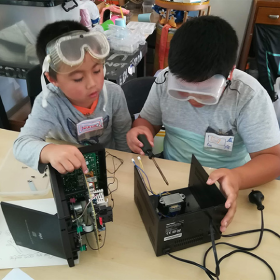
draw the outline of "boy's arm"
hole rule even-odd
[[[164,92],[163,85],[158,83],[158,84],[154,83],[151,88],[150,92],[138,119],[133,122],[133,128],[128,132],[127,137],[127,142],[129,146],[132,151],[139,154],[144,155],[144,153],[142,150],[143,145],[137,138],[139,134],[145,134],[152,147],[154,146],[154,136],[158,133],[162,126],[162,115],[160,103],[160,98]],[[157,80],[158,82],[162,82],[163,78],[163,73]]]
[[[49,163],[61,173],[70,172],[81,167],[86,174],[87,169],[84,157],[77,148],[69,145],[56,145],[44,142],[49,131],[53,129],[59,129],[60,125],[56,117],[55,107],[51,103],[45,108],[41,107],[42,100],[41,96],[38,96],[35,101],[32,111],[14,144],[13,150],[16,159],[36,170],[43,173],[47,164]]]
[[[40,155],[43,148],[49,144],[44,141],[49,131],[54,127],[54,119],[56,115],[53,107],[49,104],[45,109],[41,105],[42,96],[38,96],[35,101],[32,111],[27,120],[25,125],[22,129],[18,137],[14,143],[13,150],[15,158],[20,161],[32,168],[38,170],[42,173],[45,170],[46,164],[40,163]]]
[[[138,140],[138,135],[142,134],[146,135],[146,136],[152,147],[154,146],[154,137],[160,130],[162,126],[160,125],[153,125],[147,120],[139,116],[139,118],[134,121],[133,124],[133,128],[128,132],[127,137],[127,142],[129,146],[132,151],[139,154],[144,155],[144,153],[141,148],[143,147],[143,143]]]
[[[221,185],[222,189],[227,197],[226,208],[230,208],[221,223],[221,231],[224,231],[231,221],[236,211],[236,201],[239,190],[254,187],[266,183],[280,176],[280,138],[279,127],[272,103],[266,91],[261,88],[257,91],[245,102],[240,102],[241,110],[238,110],[237,124],[238,132],[242,138],[251,157],[251,161],[241,166],[231,170],[222,168],[211,173],[207,182],[208,184],[212,184],[218,181]],[[248,94],[243,94],[244,97],[251,96]]]
[[[121,151],[130,152],[130,150],[127,144],[126,139],[126,133],[130,130],[131,126],[131,117],[128,110],[126,100],[123,92],[121,88],[119,88],[120,93],[116,95],[118,99],[113,100],[113,108],[112,125],[113,135],[115,142],[115,147],[116,149]]]
[[[252,160],[240,167],[231,170],[223,168],[216,170],[211,173],[207,182],[209,185],[213,184],[218,181],[222,185],[222,189],[227,197],[226,206],[229,209],[227,214],[224,218],[221,223],[221,232],[225,231],[227,227],[231,222],[236,211],[236,201],[239,189],[245,189],[257,186],[268,182],[280,176],[280,146],[279,144],[275,146],[262,151],[250,154]]]
[[[275,146],[261,151],[250,154],[252,160],[243,166],[234,169],[234,171],[237,175],[239,183],[240,189],[244,189],[249,188],[266,183],[280,176],[280,144]]]
[[[150,131],[153,137],[159,132],[162,126],[163,125],[153,125],[148,121],[140,116],[139,117],[139,118],[134,121],[132,127],[139,127],[143,126],[148,128]]]

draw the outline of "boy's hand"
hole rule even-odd
[[[142,134],[146,135],[147,138],[152,147],[154,146],[154,141],[152,133],[149,128],[148,128],[145,126],[138,126],[133,128],[127,133],[126,137],[127,139],[127,143],[132,152],[138,153],[139,154],[144,155],[144,153],[141,148],[143,147],[143,143],[138,140],[138,135]]]
[[[88,173],[88,171],[86,163],[84,157],[80,151],[76,147],[69,145],[61,145],[49,144],[42,149],[40,156],[40,162],[46,164],[50,163],[59,173],[64,174],[68,172],[72,172],[76,169],[78,169],[81,167],[84,173]]]
[[[226,195],[227,199],[225,205],[225,206],[228,210],[227,214],[225,216],[221,222],[220,232],[224,232],[232,220],[236,211],[238,193],[240,185],[239,182],[239,178],[237,174],[233,170],[222,168],[212,172],[209,177],[207,183],[209,185],[211,185],[218,181],[220,184],[222,189],[220,190]]]

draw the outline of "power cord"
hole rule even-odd
[[[253,190],[250,194],[249,197],[250,202],[256,204],[259,211],[261,211],[261,228],[259,229],[252,230],[240,232],[235,233],[227,235],[222,235],[224,238],[238,236],[251,233],[260,232],[260,236],[259,237],[258,242],[254,247],[248,248],[224,242],[215,243],[214,230],[213,225],[211,220],[209,226],[212,245],[204,254],[203,265],[201,265],[192,261],[179,258],[169,253],[167,253],[169,256],[179,261],[194,265],[204,270],[207,275],[211,280],[215,280],[214,277],[219,280],[220,272],[220,263],[225,259],[236,253],[242,253],[247,254],[254,257],[262,262],[268,267],[272,274],[274,280],[276,280],[276,276],[274,271],[270,265],[266,261],[260,257],[250,252],[258,248],[261,243],[263,236],[264,231],[267,231],[273,234],[280,239],[280,235],[272,230],[264,228],[264,222],[263,211],[264,207],[261,202],[264,198],[261,192]],[[214,259],[215,257],[216,268],[215,273],[206,268],[206,260],[207,256],[211,249],[213,249]],[[225,255],[219,259],[217,255],[216,245],[224,245],[232,247],[236,249]]]

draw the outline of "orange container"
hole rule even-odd
[[[155,49],[154,68],[154,73],[156,73],[156,71],[160,69],[160,66],[159,59],[161,55],[164,62],[163,64],[163,68],[164,68],[168,66],[168,57],[170,46],[170,42],[173,37],[174,33],[175,33],[176,29],[172,28],[169,29],[167,39],[165,43],[165,49],[164,53],[160,53],[160,43],[162,34],[162,30],[163,26],[159,24],[157,24],[156,31],[156,42]]]

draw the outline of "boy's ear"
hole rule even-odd
[[[44,74],[50,83],[51,83],[57,87],[58,87],[58,84],[56,80],[49,75],[49,72],[45,72]]]

